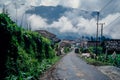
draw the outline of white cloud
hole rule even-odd
[[[77,32],[77,28],[76,30],[75,28],[71,22],[67,17],[63,16],[57,21],[53,22],[53,24],[49,25],[53,28],[57,28],[60,32],[74,32],[72,33]]]
[[[105,4],[105,0],[81,0],[81,4],[80,8],[84,10],[92,11],[96,10],[94,11],[98,10],[96,11],[100,10],[101,7]],[[103,2],[102,3],[102,4],[99,3]]]
[[[75,33],[77,33],[81,35],[83,34],[92,35],[96,34],[96,20],[93,18],[87,19],[89,17],[91,17],[90,14],[83,14],[79,15],[80,11],[78,10],[82,9],[90,11],[97,10],[99,10],[107,4],[110,0],[17,0],[13,1],[7,0],[1,0],[0,3],[0,13],[2,9],[2,5],[5,4],[7,9],[10,14],[10,15],[15,21],[16,13],[15,4],[12,4],[16,2],[17,2],[18,6],[17,11],[17,17],[18,21],[20,21],[22,17],[26,10],[30,9],[30,6],[38,6],[42,5],[47,6],[54,6],[61,5],[65,7],[75,8],[77,9],[70,12],[66,12],[65,15],[59,18],[58,21],[54,21],[52,24],[48,24],[47,21],[48,20],[41,17],[42,16],[34,15],[29,15],[28,17],[28,21],[31,23],[32,29],[37,29],[41,28],[45,29],[50,28],[54,28],[58,31],[62,33],[70,32]],[[103,18],[99,21],[101,22],[105,22],[104,33],[105,35],[109,35],[113,38],[119,38],[120,36],[120,26],[119,28],[120,23],[118,23],[118,21],[110,26],[106,26],[113,21],[116,18],[120,15],[120,9],[119,11],[120,5],[119,6],[120,1],[118,0],[116,0],[112,2],[102,11],[102,14]],[[81,17],[84,16],[82,15],[86,16],[87,18]],[[20,5],[23,3],[24,3],[24,5]]]
[[[80,4],[80,1],[82,0],[41,0],[41,1],[40,5],[49,6],[54,6],[61,5],[65,7],[75,8],[79,8]]]
[[[80,1],[82,0],[60,0],[60,5],[67,7],[74,8],[79,8],[80,4]]]
[[[47,23],[46,22],[47,20],[42,18],[42,17],[36,15],[32,15],[28,18],[28,22],[29,21],[31,25],[33,30],[36,29],[45,28],[43,29],[47,28]]]
[[[102,20],[100,22],[105,22],[105,26],[104,26],[104,34],[107,35],[111,36],[112,38],[120,38],[120,35],[119,34],[120,34],[119,30],[120,31],[120,28],[119,25],[120,25],[119,20],[120,20],[120,13],[114,13],[114,14],[111,14],[107,16],[107,17]],[[113,21],[115,21],[113,22]],[[117,18],[118,18],[118,19]],[[117,20],[116,19],[117,19]]]
[[[89,19],[83,18],[82,16],[74,17],[73,19],[69,19],[69,17],[65,16],[60,17],[58,20],[59,21],[55,21],[51,24],[47,24],[47,19],[45,19],[41,17],[36,15],[32,15],[31,17],[30,15],[29,22],[30,20],[32,27],[33,25],[32,29],[41,29],[39,28],[43,29],[47,29],[49,28],[54,29],[60,32],[61,33],[78,33],[78,35],[88,35],[92,36],[96,34],[96,22],[95,18]],[[118,38],[120,36],[119,33],[120,29],[118,25],[120,24],[118,23],[113,24],[113,26],[106,26],[110,23],[120,15],[120,13],[115,13],[117,14],[113,14],[109,15],[98,22],[102,23],[100,22],[105,22],[106,27],[105,25],[104,28],[104,35],[108,35],[112,37],[113,38]],[[114,25],[117,28],[113,28]],[[100,30],[100,25],[99,27],[99,32]],[[100,32],[99,35],[100,37]],[[74,21],[76,22],[73,22]]]
[[[79,27],[80,33],[82,30],[83,33],[82,34],[92,35],[96,33],[96,23],[95,19],[93,19],[89,20],[81,17],[79,20],[79,23],[76,25]]]
[[[27,0],[29,4],[30,1],[30,5],[35,6],[37,6],[40,2],[40,0]]]
[[[57,6],[59,4],[59,0],[41,0],[41,1],[40,5],[49,6]]]

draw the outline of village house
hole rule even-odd
[[[87,47],[95,47],[97,43],[97,46],[101,46],[101,45],[100,41],[88,41],[87,43]]]
[[[108,40],[105,40],[102,45],[104,49],[104,53],[106,51],[111,54],[112,53],[115,51],[116,53],[120,53],[120,39],[112,39]]]
[[[56,35],[52,33],[45,30],[37,30],[35,31],[41,34],[41,35],[51,40],[55,43],[57,43],[61,41],[60,39],[56,37]]]

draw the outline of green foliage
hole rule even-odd
[[[103,62],[105,62],[111,65],[115,66],[120,67],[120,54],[117,54],[115,58],[112,57],[112,55],[108,55],[106,59],[105,56],[105,54],[102,54],[98,56],[97,60]]]
[[[109,65],[109,63],[105,62],[104,62],[90,58],[87,58],[85,59],[87,63],[97,66]]]
[[[112,55],[108,55],[106,60],[105,55],[104,56],[103,54],[96,57],[98,58],[93,60],[101,62],[101,64],[111,65],[115,66],[120,67],[120,55],[118,54],[117,53],[116,58],[112,58]]]
[[[50,67],[50,65],[54,63],[57,59],[56,58],[54,49],[51,48],[51,43],[48,39],[43,37],[39,34],[36,32],[27,31],[19,27],[5,14],[0,14],[0,49],[0,79],[6,78],[4,79],[9,80],[24,80],[37,79],[39,75],[40,74],[46,69]]]
[[[98,47],[99,56],[98,54],[94,60],[94,58],[90,58],[84,59],[89,63],[95,65],[100,65],[98,66],[103,65],[111,65],[115,66],[120,67],[120,54],[115,54],[117,55],[113,58],[111,53],[111,55],[107,55],[107,59],[106,56],[106,54],[104,53],[102,53],[102,48],[100,47]],[[90,52],[90,53],[94,53],[94,48],[96,47],[90,47],[88,48]],[[81,50],[83,50],[82,48]]]
[[[81,53],[90,53],[91,51],[87,48],[80,48]]]
[[[89,47],[88,49],[90,53],[95,53],[95,49],[96,49],[95,47]],[[102,47],[99,46],[97,47],[98,54],[100,54],[102,53]]]
[[[70,48],[68,47],[64,47],[64,52],[66,53],[70,52]]]
[[[89,47],[90,54],[91,53],[95,52],[94,51],[94,47]]]

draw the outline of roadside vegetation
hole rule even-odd
[[[64,53],[67,53],[71,51],[71,48],[69,47],[64,47]]]
[[[82,48],[80,48],[80,53],[82,56],[82,53],[88,53],[91,55],[88,57],[84,57],[80,56],[89,64],[91,64],[97,66],[110,65],[120,67],[120,54],[119,53],[111,54],[107,53],[107,56],[105,52],[104,54],[102,51],[102,47],[99,46],[97,50],[98,50],[98,54],[96,56],[95,51],[95,47],[90,47],[86,49]]]
[[[52,44],[50,40],[41,36],[39,33],[25,30],[22,28],[16,25],[16,23],[11,20],[8,15],[2,13],[1,15],[0,13],[0,79],[11,80],[34,80],[38,79],[39,75],[41,74],[59,59],[60,58],[56,56],[55,52],[55,48],[50,45]]]

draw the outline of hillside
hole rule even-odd
[[[49,39],[45,38],[38,33],[36,32],[27,31],[23,29],[16,25],[16,23],[12,21],[8,15],[2,13],[1,15],[0,13],[0,79],[13,80],[13,79],[16,80],[16,79],[18,80],[37,79],[40,74],[45,70],[50,67],[50,65],[54,63],[56,60],[55,52],[53,48],[51,46],[51,41]]]

